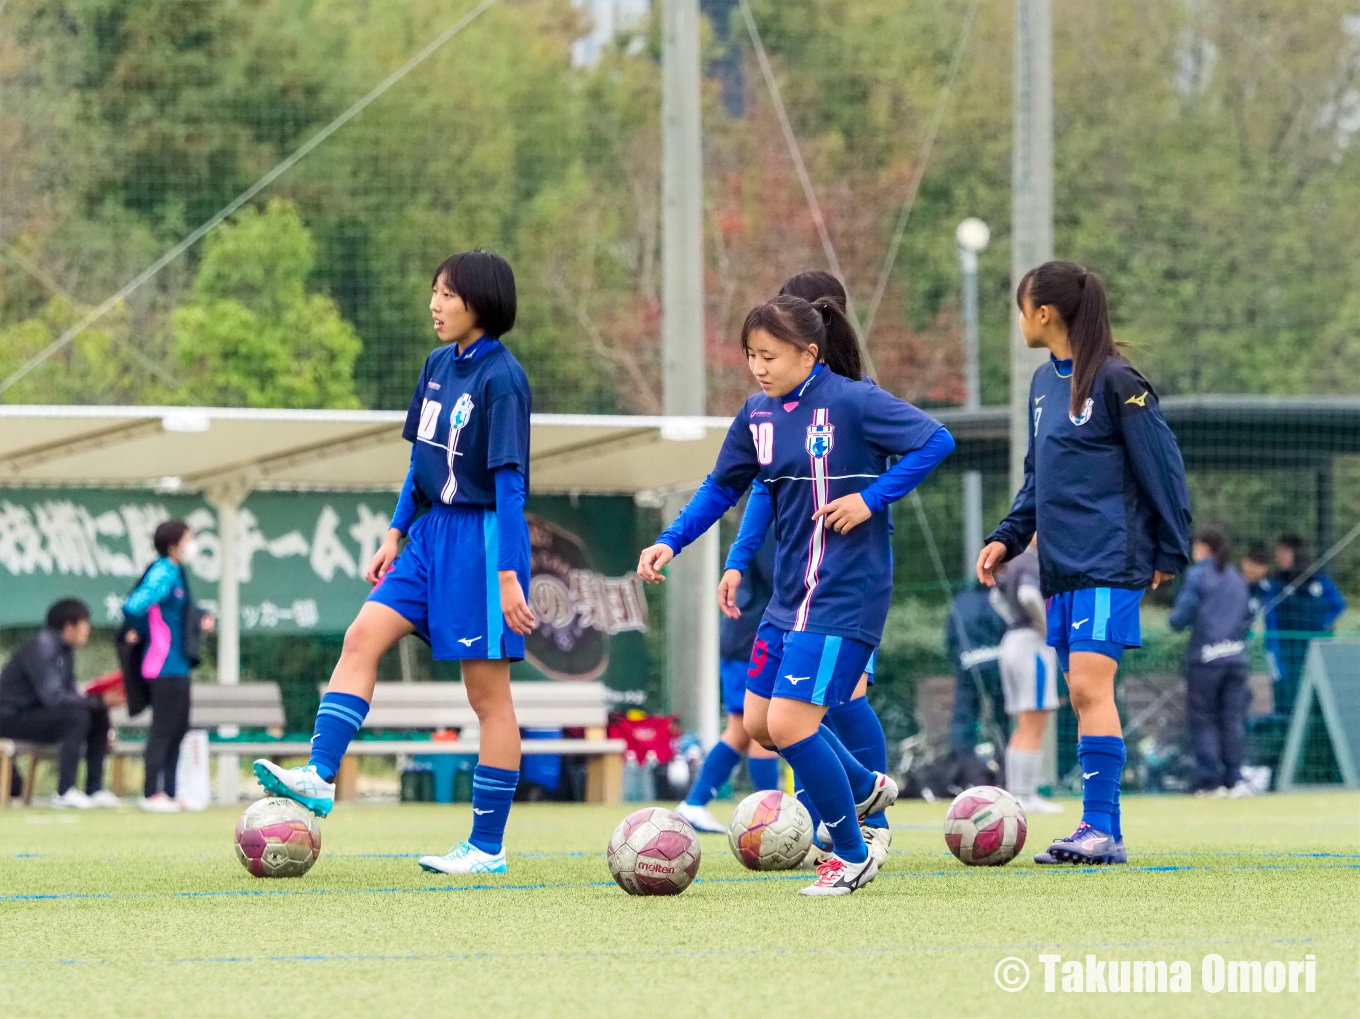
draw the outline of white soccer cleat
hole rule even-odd
[[[452,875],[480,873],[507,873],[506,855],[503,848],[498,854],[489,854],[465,841],[453,847],[448,854],[441,856],[428,855],[420,858],[418,862],[421,868],[427,871]]]
[[[888,857],[892,839],[891,829],[861,825],[861,833],[872,857],[880,870],[884,866]]]
[[[64,793],[53,795],[49,805],[55,808],[89,809],[94,805],[87,794],[73,786]]]
[[[1062,814],[1065,808],[1061,805],[1036,795],[1018,800],[1026,814]]]
[[[866,799],[856,804],[857,816],[861,821],[868,816],[888,808],[896,801],[898,794],[898,788],[894,780],[886,774],[875,772],[875,782],[872,790]]]
[[[725,834],[728,828],[720,823],[707,807],[693,805],[683,801],[675,808],[675,812],[690,824],[696,831],[717,834]]]
[[[1227,794],[1228,798],[1242,798],[1251,797],[1257,795],[1257,790],[1246,779],[1241,779],[1230,788]]]
[[[878,865],[871,852],[862,863],[852,864],[833,854],[828,860],[817,868],[818,878],[813,884],[800,890],[799,894],[811,896],[837,896],[849,894],[873,880],[878,871]]]
[[[257,759],[253,765],[253,771],[257,779],[269,795],[291,799],[320,817],[326,817],[334,807],[335,785],[323,779],[313,765],[286,769],[266,759]]]
[[[121,799],[109,790],[101,789],[89,796],[91,806],[101,808],[116,808],[121,806]]]
[[[800,864],[801,869],[815,870],[830,859],[833,854],[833,850],[829,848],[822,848],[815,840]]]
[[[143,797],[138,804],[140,810],[153,813],[174,813],[181,812],[182,806],[174,799],[169,797],[163,793],[158,793],[150,797]]]

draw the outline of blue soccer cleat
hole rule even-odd
[[[285,769],[266,759],[257,759],[253,765],[254,774],[269,795],[291,799],[320,817],[326,817],[334,807],[335,785],[322,779],[314,765]]]
[[[418,860],[420,867],[428,872],[448,874],[499,873],[507,873],[506,855],[503,848],[498,854],[489,854],[464,841],[455,846],[444,856],[426,855]]]
[[[1041,865],[1055,865],[1061,863],[1049,851],[1045,851],[1033,856],[1034,863]]]
[[[1047,851],[1057,862],[1086,865],[1110,864],[1127,862],[1127,855],[1121,842],[1117,842],[1112,835],[1097,830],[1083,821],[1073,835],[1055,840]]]

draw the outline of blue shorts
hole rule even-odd
[[[757,634],[746,676],[746,689],[763,698],[781,697],[831,707],[849,700],[874,650],[871,645],[855,639],[798,631],[787,631],[763,621]]]
[[[1069,670],[1069,656],[1072,651],[1099,653],[1120,662],[1124,648],[1142,646],[1139,607],[1144,591],[1117,588],[1099,587],[1066,592],[1050,597],[1047,602],[1047,644],[1056,650],[1060,669],[1066,674]]]
[[[720,661],[720,677],[724,704],[729,714],[742,714],[744,710],[744,700],[746,689],[746,674],[749,662],[743,660],[723,658]]]
[[[498,524],[495,511],[469,507],[438,506],[420,517],[411,528],[408,543],[367,599],[395,610],[414,626],[416,634],[430,645],[435,660],[480,659],[523,660],[526,639],[506,626],[500,605]],[[527,597],[530,575],[529,537],[526,525],[522,538],[522,553],[516,571]]]

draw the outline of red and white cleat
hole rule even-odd
[[[832,896],[847,895],[872,881],[878,872],[878,865],[871,853],[862,863],[852,864],[833,854],[828,860],[817,868],[818,878],[812,885],[800,890],[800,894],[812,896]]]

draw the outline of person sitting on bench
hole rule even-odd
[[[89,609],[82,601],[70,598],[57,601],[47,611],[46,626],[17,649],[0,673],[0,736],[36,743],[60,745],[58,785],[51,805],[61,807],[118,806],[118,798],[103,788],[103,764],[109,744],[109,712],[101,697],[84,695],[77,689],[74,670],[74,651],[86,645],[91,631]],[[77,768],[83,756],[87,769],[85,792],[76,787]]]

